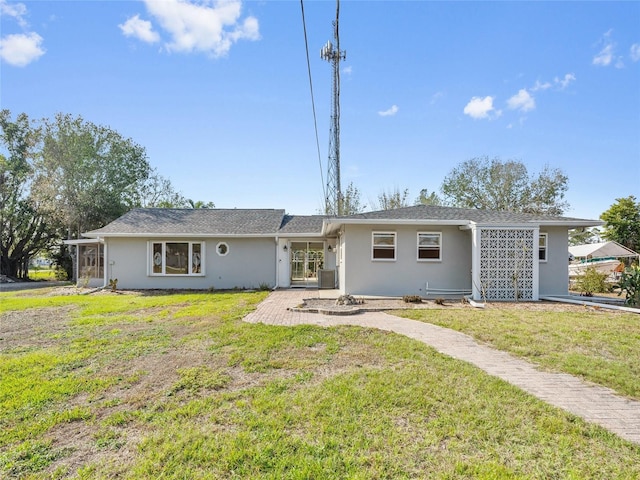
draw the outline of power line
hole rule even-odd
[[[323,194],[323,196],[326,200],[327,196],[325,188],[322,163],[320,151],[317,121],[313,89],[310,62],[308,43],[303,1],[303,0],[300,1],[301,7],[302,19],[306,52],[307,65],[311,99],[316,141],[318,159],[320,171]]]

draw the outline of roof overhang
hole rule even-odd
[[[333,219],[324,221],[322,234],[326,236],[334,234],[344,225],[366,225],[395,226],[428,225],[463,226],[469,225],[469,220],[446,220],[424,219]]]
[[[111,238],[274,238],[278,236],[276,233],[263,234],[231,234],[209,233],[160,233],[156,232],[138,233],[107,233],[95,234],[91,232],[82,234],[87,237],[104,238],[104,239]]]
[[[313,233],[280,233],[276,236],[279,238],[324,238],[326,235],[323,234],[323,232],[317,232]]]
[[[343,225],[434,225],[457,226],[464,228],[469,228],[473,225],[481,227],[522,227],[555,226],[571,228],[602,226],[604,222],[597,220],[575,219],[568,219],[564,218],[544,220],[515,221],[511,222],[504,221],[490,222],[476,222],[472,220],[463,219],[448,220],[444,219],[359,219],[332,219],[323,221],[323,233],[338,229]]]
[[[542,226],[558,226],[567,227],[571,229],[576,228],[580,228],[600,226],[604,225],[604,222],[597,220],[590,220],[576,219],[574,220],[560,219],[558,220],[552,220],[540,221],[534,222]]]
[[[526,228],[549,227],[565,227],[570,229],[583,227],[598,226],[604,223],[599,221],[577,220],[545,220],[543,221],[504,222],[469,222],[469,227],[473,226],[481,228]]]
[[[63,243],[67,245],[80,245],[89,244],[104,243],[104,239],[102,237],[98,236],[94,238],[77,239],[63,240]]]

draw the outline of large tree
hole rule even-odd
[[[11,120],[11,113],[7,110],[1,110],[0,116],[0,274],[18,278],[27,278],[29,259],[49,245],[54,236],[45,214],[37,201],[31,194],[30,188],[34,173],[33,159],[40,143],[40,131],[25,114],[19,114],[15,120]]]
[[[39,197],[56,212],[57,219],[67,231],[67,238],[77,238],[84,231],[100,227],[127,212],[132,204],[131,193],[132,187],[147,179],[151,171],[144,148],[108,127],[96,125],[83,119],[66,114],[58,114],[53,121],[45,121],[43,147],[37,167],[39,175],[34,186]]]
[[[193,199],[187,199],[186,202],[186,207],[184,208],[197,209],[211,209],[215,208],[215,206],[214,202],[210,201],[206,202],[201,200],[194,201]]]
[[[434,192],[428,193],[428,189],[422,189],[418,197],[414,200],[414,205],[432,205],[437,206],[442,205],[442,201],[438,195]]]
[[[56,261],[71,273],[70,263],[62,238],[78,238],[84,231],[100,227],[134,207],[145,206],[195,208],[212,208],[213,202],[191,202],[172,189],[171,182],[150,169],[144,148],[108,127],[100,126],[71,115],[59,114],[52,120],[43,120],[39,123],[32,122],[25,113],[12,120],[9,110],[2,110],[0,117],[0,274],[27,279],[29,259],[41,251],[57,246]]]
[[[37,174],[32,187],[32,193],[44,210],[50,212],[51,221],[58,226],[60,239],[79,238],[83,232],[100,227],[127,212],[135,201],[132,197],[133,188],[148,178],[150,169],[144,148],[106,126],[101,126],[67,114],[57,114],[54,119],[43,121],[43,142],[35,166]],[[59,249],[54,257],[57,264],[65,269],[69,278],[73,277],[72,259],[66,246],[59,241]]]
[[[578,228],[569,230],[569,245],[574,246],[586,244],[596,243],[600,241],[600,232],[595,228],[591,228],[582,227]]]
[[[351,215],[361,213],[366,209],[366,205],[362,204],[361,198],[361,194],[358,188],[351,181],[342,195],[342,215]]]
[[[397,186],[393,190],[389,191],[382,191],[378,196],[378,200],[377,204],[379,210],[391,210],[399,208],[407,207],[409,206],[408,199],[409,193],[409,189],[404,189],[402,192]]]
[[[132,208],[185,208],[189,205],[187,199],[180,193],[176,191],[172,185],[170,180],[158,173],[156,169],[151,169],[148,177],[140,180],[135,184],[131,186],[129,194],[129,206]]]
[[[614,204],[607,210],[600,215],[600,219],[605,222],[603,234],[602,235],[605,239],[615,241],[637,252],[640,250],[640,204],[633,195],[623,198],[618,198]]]
[[[441,189],[446,204],[457,207],[554,215],[562,215],[569,205],[564,199],[568,186],[568,177],[560,170],[546,167],[537,175],[529,175],[526,167],[522,162],[513,160],[502,161],[497,158],[482,157],[468,160],[456,167],[445,177]]]

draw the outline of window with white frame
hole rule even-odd
[[[540,233],[539,236],[539,260],[543,262],[547,262],[547,248],[548,234],[546,233]]]
[[[390,261],[396,259],[396,232],[372,232],[372,260],[385,260]]]
[[[440,232],[419,232],[417,235],[417,261],[441,261],[441,242],[442,236]]]
[[[150,242],[150,261],[151,265],[150,272],[151,275],[191,275],[199,276],[204,274],[204,242],[184,242],[162,241],[160,242]]]

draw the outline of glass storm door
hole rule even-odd
[[[290,246],[291,276],[291,285],[302,285],[317,284],[317,280],[318,270],[324,268],[324,246],[323,242],[292,242]]]

